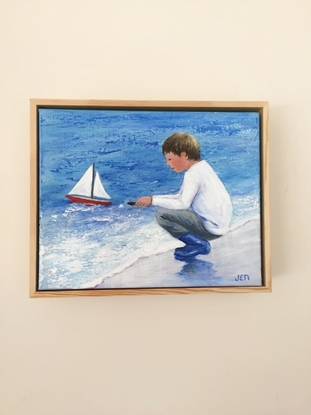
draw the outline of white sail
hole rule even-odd
[[[105,190],[100,179],[98,172],[96,172],[96,174],[94,182],[93,195],[94,197],[105,198],[110,199],[111,198]]]
[[[93,165],[91,165],[84,174],[74,187],[72,189],[69,193],[70,194],[85,196],[87,197],[91,197],[92,188],[93,174]]]
[[[94,179],[94,172],[95,166],[93,163],[87,170],[81,178],[68,194],[71,195],[77,195],[86,197],[90,198],[95,197],[108,199],[112,198],[107,194],[101,182],[98,172],[96,172]]]

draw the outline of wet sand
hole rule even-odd
[[[227,234],[211,243],[211,253],[207,255],[200,255],[193,259],[186,261],[180,261],[175,259],[172,251],[139,259],[137,262],[122,271],[107,278],[94,288],[100,289],[109,288],[140,288],[163,287],[212,286],[234,286],[261,285],[261,269],[260,246],[259,220],[251,220],[240,227],[230,230]]]

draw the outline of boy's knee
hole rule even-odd
[[[172,209],[162,208],[156,212],[155,217],[157,221],[160,226],[163,226],[163,224],[174,221],[174,220],[172,217]]]
[[[165,209],[162,208],[160,209],[156,212],[155,217],[158,223],[158,224],[162,225],[161,224],[165,218],[163,217],[165,212]]]

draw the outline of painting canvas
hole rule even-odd
[[[269,261],[267,126],[268,103],[242,103],[106,101],[100,102],[31,100],[31,290],[31,296],[58,295],[95,295],[219,291],[269,291],[271,287]],[[158,195],[178,195],[185,179],[187,169],[174,168],[167,154],[177,155],[163,152],[162,145],[168,137],[181,132],[196,138],[200,148],[200,160],[205,160],[229,194],[232,210],[227,230],[208,242],[208,250],[178,256],[188,242],[174,236],[161,226],[156,218],[161,206],[153,203],[147,206],[136,204],[144,195],[157,202]],[[193,201],[186,210],[195,210]],[[199,189],[192,199],[198,196]]]

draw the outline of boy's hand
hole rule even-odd
[[[150,196],[143,196],[136,200],[135,205],[138,206],[150,206],[152,203],[152,197]]]

